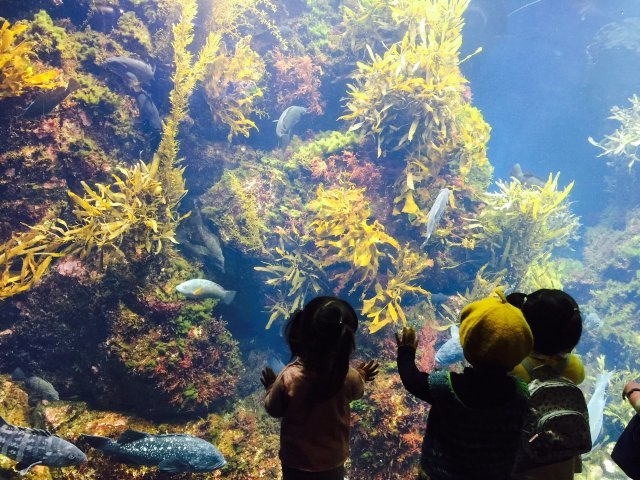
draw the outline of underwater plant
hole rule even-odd
[[[321,85],[322,68],[318,59],[312,59],[310,55],[298,56],[284,55],[277,47],[273,52],[274,58],[273,67],[275,71],[275,91],[277,91],[276,100],[278,108],[283,110],[295,103],[305,105],[308,113],[319,115],[324,114],[324,106],[319,89]]]
[[[86,257],[96,249],[100,252],[99,263],[104,264],[105,254],[117,253],[120,257],[125,245],[137,254],[154,252],[159,253],[165,240],[177,244],[173,237],[176,226],[185,216],[177,213],[179,203],[186,193],[182,167],[178,167],[178,129],[187,114],[189,99],[197,83],[203,79],[208,65],[216,56],[220,40],[218,35],[211,33],[196,60],[187,47],[193,42],[193,24],[197,11],[196,0],[178,0],[183,12],[180,20],[173,28],[174,37],[175,71],[173,77],[174,87],[170,94],[171,111],[164,125],[162,137],[156,153],[149,165],[141,162],[127,169],[118,169],[121,176],[113,175],[114,181],[111,185],[96,184],[93,188],[83,182],[85,193],[82,197],[70,191],[69,195],[75,207],[74,214],[78,223],[70,225],[61,218],[31,227],[34,233],[23,234],[29,241],[26,249],[19,238],[0,246],[0,260],[8,282],[2,285],[2,298],[24,291],[34,284],[34,277],[40,278],[51,262],[52,257],[76,254]],[[21,265],[19,276],[14,272],[17,265]],[[33,263],[36,255],[41,263]]]
[[[486,192],[481,198],[486,205],[477,218],[469,223],[468,228],[475,231],[474,236],[479,247],[486,249],[491,253],[490,269],[495,272],[507,269],[506,279],[508,284],[525,291],[535,288],[559,288],[561,285],[555,276],[551,256],[554,249],[568,245],[576,237],[579,221],[577,217],[571,213],[570,205],[566,200],[573,186],[573,182],[560,191],[558,185],[559,173],[554,178],[551,174],[543,187],[535,186],[528,187],[516,179],[512,179],[509,183],[497,181],[498,192]]]
[[[207,99],[214,121],[228,127],[229,131],[228,138],[229,142],[237,135],[249,136],[251,129],[257,128],[255,122],[249,118],[253,114],[262,115],[261,111],[255,105],[256,101],[262,97],[264,93],[259,84],[266,72],[265,64],[260,55],[250,47],[251,37],[247,36],[241,39],[236,43],[233,55],[223,53],[217,56],[209,65],[205,84],[205,90]]]
[[[328,268],[339,265],[348,265],[348,271],[336,273],[332,279],[342,285],[352,282],[352,293],[359,287],[367,288],[377,278],[381,257],[390,256],[392,250],[401,250],[398,242],[385,231],[385,227],[376,220],[370,223],[371,211],[365,196],[365,189],[354,187],[351,183],[344,186],[330,189],[326,189],[320,184],[317,189],[317,198],[308,203],[308,208],[313,214],[308,230],[314,242],[323,267]]]
[[[638,154],[638,150],[640,147],[640,99],[637,95],[633,95],[629,100],[632,105],[626,109],[615,105],[611,110],[611,115],[609,119],[615,120],[621,124],[612,134],[605,135],[604,139],[599,142],[595,141],[591,136],[588,140],[591,144],[599,148],[604,151],[598,156],[607,156],[611,158],[610,165],[619,162],[627,162],[627,167],[630,170],[636,162],[640,161]]]
[[[449,137],[457,132],[456,111],[466,103],[464,96],[467,82],[460,72],[459,50],[462,44],[461,30],[464,23],[462,16],[468,5],[468,0],[423,0],[408,3],[416,5],[416,13],[421,13],[419,25],[408,24],[408,29],[401,41],[394,44],[381,55],[377,53],[368,45],[369,63],[358,62],[353,83],[349,85],[349,99],[346,105],[347,113],[340,118],[349,121],[351,131],[361,130],[365,135],[376,138],[378,157],[389,148],[396,150],[416,142],[443,155],[443,149],[452,149]]]
[[[430,293],[415,283],[422,278],[426,269],[433,266],[434,262],[424,254],[410,250],[407,245],[398,250],[397,256],[392,258],[392,268],[388,271],[385,280],[381,283],[376,281],[374,288],[376,294],[370,298],[363,297],[362,315],[366,316],[370,322],[368,332],[373,333],[390,324],[394,325],[401,321],[403,326],[407,326],[407,319],[401,303],[407,294],[420,294],[426,296]]]
[[[25,90],[30,88],[51,89],[58,86],[57,79],[59,75],[58,70],[39,69],[33,61],[36,42],[23,41],[15,45],[17,37],[30,27],[26,24],[11,25],[6,19],[0,28],[0,100],[10,97],[20,96]]]
[[[294,311],[302,309],[310,294],[317,295],[326,289],[326,280],[323,267],[318,259],[305,252],[306,244],[311,240],[307,237],[300,235],[295,228],[291,235],[281,228],[277,228],[276,232],[279,236],[279,245],[275,247],[275,253],[273,261],[263,262],[263,266],[253,267],[257,271],[264,272],[269,277],[264,284],[276,288],[280,293],[282,298],[275,299],[269,306],[270,316],[265,328],[269,329],[273,323],[280,318],[287,320]]]

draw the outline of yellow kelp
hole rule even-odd
[[[392,268],[388,273],[383,285],[376,280],[375,287],[375,295],[370,298],[364,298],[362,312],[370,321],[369,328],[370,333],[374,333],[387,325],[402,322],[403,326],[407,326],[407,319],[401,304],[403,297],[408,294],[421,294],[426,296],[430,293],[414,283],[423,276],[426,269],[433,266],[434,262],[425,255],[411,250],[406,246],[399,249],[397,256],[392,259]]]
[[[476,220],[470,223],[469,228],[477,231],[474,235],[479,246],[489,250],[492,257],[490,266],[494,271],[506,269],[509,283],[518,288],[526,290],[530,287],[546,285],[548,287],[557,286],[559,279],[549,276],[543,272],[550,272],[550,254],[556,248],[567,245],[576,235],[580,221],[570,212],[570,205],[566,200],[573,186],[573,182],[562,190],[558,188],[559,174],[549,177],[543,187],[536,186],[528,187],[515,179],[508,183],[497,181],[498,191],[484,194],[481,199],[487,204]]]
[[[237,135],[249,136],[251,129],[257,128],[255,122],[249,118],[253,114],[262,114],[255,104],[263,95],[263,90],[259,85],[266,72],[265,64],[259,54],[252,50],[250,45],[251,36],[239,40],[235,47],[235,53],[231,55],[220,54],[210,64],[205,85],[205,89],[212,116],[215,121],[229,128],[228,140],[231,141]]]
[[[309,235],[313,238],[318,251],[318,256],[322,258],[321,264],[324,268],[345,263],[350,267],[346,272],[337,273],[334,278],[343,284],[351,280],[354,281],[351,291],[361,286],[368,287],[377,277],[381,257],[388,256],[390,248],[397,250],[401,247],[396,240],[385,232],[384,226],[376,220],[370,223],[372,213],[364,194],[366,189],[359,189],[349,183],[345,186],[326,190],[321,184],[317,190],[317,198],[309,203],[308,208],[315,214],[309,226]]]
[[[255,271],[265,272],[269,277],[264,283],[279,290],[281,298],[272,302],[269,307],[270,313],[269,320],[265,328],[269,329],[274,321],[281,317],[285,320],[294,312],[303,307],[308,294],[319,294],[326,283],[322,265],[319,260],[305,252],[305,246],[310,241],[308,237],[301,237],[296,229],[290,236],[283,228],[279,228],[275,231],[279,236],[279,245],[275,249],[274,261],[264,262],[264,266],[254,267]]]
[[[348,113],[340,118],[351,121],[350,130],[360,130],[376,138],[378,155],[382,155],[384,149],[390,146],[396,149],[410,144],[415,141],[429,149],[440,148],[447,143],[448,135],[457,131],[455,111],[463,106],[466,81],[460,71],[459,51],[462,43],[463,12],[468,7],[468,0],[432,0],[409,2],[416,12],[421,12],[417,26],[411,21],[407,26],[407,31],[401,41],[393,45],[381,55],[376,53],[367,45],[370,63],[358,62],[353,84],[349,85]],[[394,15],[398,15],[401,9],[394,9]]]
[[[39,71],[31,60],[35,57],[34,50],[36,43],[23,41],[15,45],[15,39],[29,27],[25,24],[11,26],[8,21],[4,21],[0,30],[0,100],[9,97],[20,96],[26,88],[50,89],[59,85],[56,81],[58,74],[58,70],[45,70]]]
[[[628,162],[627,166],[630,170],[636,162],[640,161],[638,150],[640,147],[640,98],[635,95],[629,99],[632,107],[624,108],[615,105],[611,110],[612,115],[608,118],[617,121],[621,124],[611,135],[605,135],[603,140],[597,142],[590,136],[588,141],[604,151],[598,156],[607,156]]]

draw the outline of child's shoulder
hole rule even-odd
[[[579,355],[571,353],[568,357],[566,366],[563,375],[570,380],[577,384],[583,383],[585,376],[584,365]]]

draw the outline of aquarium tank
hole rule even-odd
[[[578,300],[584,332],[577,347],[587,374],[581,386],[597,427],[576,479],[627,479],[611,458],[612,447],[635,412],[621,396],[624,383],[640,376],[640,4],[629,0],[0,0],[0,478],[63,480],[188,478],[244,480],[281,478],[278,420],[265,413],[260,373],[267,365],[277,370],[292,360],[283,329],[289,317],[317,295],[334,295],[351,302],[360,319],[353,361],[378,359],[381,372],[351,408],[350,457],[346,465],[348,480],[416,479],[429,405],[405,391],[397,371],[395,332],[410,325],[418,331],[418,367],[427,373],[439,367],[462,372],[464,357],[436,362],[436,355],[455,333],[463,306],[500,288],[510,293],[561,288]],[[195,453],[180,465],[136,465],[93,447],[120,448],[130,442],[179,441],[215,452],[216,464],[198,464]],[[71,444],[66,464],[26,457],[24,444],[58,438]],[[8,444],[13,437],[24,443],[19,453]]]

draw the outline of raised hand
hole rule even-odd
[[[402,331],[401,333],[395,332],[396,341],[398,347],[406,346],[410,346],[415,349],[417,348],[418,342],[417,336],[414,327],[403,327]]]
[[[265,389],[267,389],[274,383],[276,379],[276,375],[274,371],[269,367],[265,367],[262,371],[260,380]]]
[[[373,381],[379,372],[379,364],[377,360],[372,360],[368,362],[363,362],[359,364],[357,368],[361,373],[365,381],[369,382]]]

